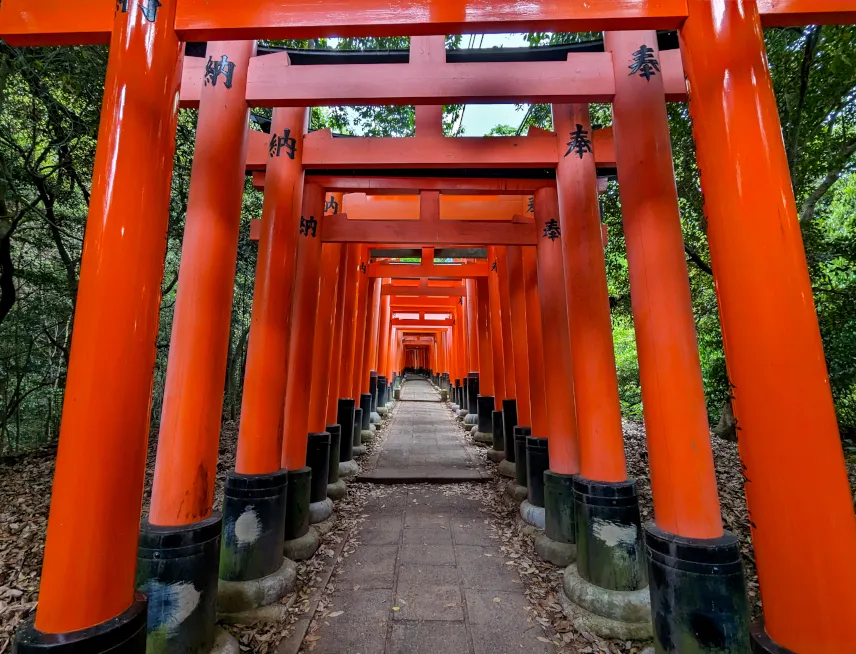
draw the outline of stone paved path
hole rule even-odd
[[[552,646],[536,639],[544,633],[529,616],[523,583],[512,566],[507,566],[484,513],[472,482],[453,486],[413,485],[391,488],[380,496],[369,499],[365,508],[366,519],[358,536],[359,544],[333,579],[334,590],[328,611],[337,615],[323,620],[312,651],[318,654],[496,654],[553,652]],[[448,465],[465,469],[469,462],[448,411],[439,403],[437,395],[425,381],[409,381],[394,414],[379,460],[388,471]]]
[[[371,481],[375,483],[450,483],[472,481],[486,481],[492,477],[480,468],[475,460],[470,458],[461,440],[455,435],[453,425],[448,412],[439,402],[439,394],[427,381],[415,380],[406,383],[402,390],[402,400],[389,425],[389,433],[380,452],[368,466],[373,471],[359,477],[358,481]]]

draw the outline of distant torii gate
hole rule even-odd
[[[757,651],[847,651],[856,614],[856,567],[847,564],[856,548],[856,528],[791,185],[761,27],[856,21],[851,0],[534,0],[360,0],[338,9],[283,4],[280,0],[94,0],[84,9],[65,0],[2,0],[0,34],[11,45],[111,43],[36,625],[18,635],[20,652],[80,643],[86,651],[141,650],[146,602],[133,594],[137,554],[169,547],[167,535],[207,550],[219,544],[219,519],[211,511],[218,432],[211,429],[212,402],[193,403],[212,384],[222,384],[223,325],[228,325],[228,302],[221,297],[234,259],[235,228],[247,146],[246,114],[253,39],[526,31],[606,31],[607,56],[596,67],[603,74],[550,96],[550,80],[527,96],[557,102],[552,164],[546,163],[537,138],[497,140],[494,149],[520,149],[522,167],[555,165],[559,185],[535,190],[536,242],[525,248],[503,238],[495,246],[521,247],[523,264],[535,249],[549,393],[546,410],[552,482],[596,495],[612,488],[632,507],[635,493],[625,474],[609,341],[601,242],[591,196],[595,162],[579,139],[591,133],[586,102],[613,102],[614,136],[637,334],[656,523],[645,530],[657,644],[663,651],[749,649],[739,550],[720,522],[670,156],[663,75],[628,75],[628,67],[658,58],[654,29],[678,29],[708,221],[710,246],[745,476],[766,624],[754,633]],[[365,240],[341,233],[326,251],[298,215],[322,216],[325,186],[304,183],[305,106],[363,98],[298,76],[303,96],[266,99],[263,83],[257,101],[280,106],[274,112],[259,260],[260,273],[270,284],[257,285],[253,306],[258,328],[251,339],[253,378],[244,402],[238,469],[277,481],[287,469],[290,493],[307,480],[303,392],[279,371],[270,385],[264,373],[287,361],[291,380],[311,360],[331,360],[309,329],[327,303],[336,307],[331,350],[349,353],[329,384],[330,397],[351,398],[365,387],[364,363],[372,357],[368,278],[357,266],[366,260]],[[200,97],[200,135],[195,161],[182,272],[217,267],[225,273],[178,285],[191,290],[176,313],[167,392],[177,428],[160,443],[151,520],[138,543],[151,385],[182,61],[179,41],[224,41],[211,46],[210,56],[236,64],[230,84],[206,65]],[[493,316],[504,289],[488,274],[470,280],[484,385],[505,391],[513,380],[484,372],[501,358],[502,321]],[[444,68],[435,94],[418,81],[436,70],[404,71],[398,103],[500,99],[509,67],[478,69],[492,89],[454,83]],[[427,166],[494,167],[492,149],[449,162],[447,154],[471,147],[461,140],[431,154]],[[276,438],[283,398],[301,414],[283,452]],[[478,241],[468,233],[463,243],[431,224],[413,235],[462,244]],[[821,546],[804,546],[806,520],[822,535]],[[294,303],[297,319],[290,343],[281,335]],[[581,562],[576,569],[587,583],[607,584]],[[222,219],[223,230],[202,228],[208,211]],[[703,591],[685,574],[701,571],[709,584]],[[808,492],[794,491],[792,478],[782,471],[796,471]],[[557,156],[568,137],[580,156]],[[194,296],[209,303],[195,322]],[[190,410],[204,405],[206,419],[193,421]],[[402,142],[400,161],[418,165]],[[338,278],[320,264],[325,255],[336,267]],[[317,420],[329,415],[333,402],[323,402]],[[215,110],[205,97],[231,100]],[[302,525],[285,525],[285,533],[299,535]],[[266,57],[252,63],[261,77]],[[192,338],[200,320],[212,323]],[[593,388],[609,391],[599,402]]]

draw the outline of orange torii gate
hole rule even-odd
[[[150,391],[182,60],[179,41],[220,41],[208,53],[235,66],[229,86],[215,83],[226,70],[206,66],[200,97],[200,124],[210,120],[210,140],[199,138],[188,211],[234,218],[248,143],[245,121],[250,71],[263,75],[263,58],[253,61],[253,39],[513,31],[606,31],[613,85],[606,56],[593,66],[605,79],[587,75],[557,92],[555,79],[518,96],[554,101],[580,154],[566,159],[554,140],[551,159],[534,137],[520,139],[521,167],[558,166],[559,186],[535,189],[537,283],[542,292],[541,331],[547,375],[561,386],[565,404],[583,369],[612,384],[605,348],[576,349],[578,305],[596,308],[581,328],[604,330],[602,291],[575,297],[570,258],[595,252],[590,204],[571,228],[584,239],[570,243],[566,198],[591,202],[574,180],[593,176],[585,144],[585,102],[613,102],[615,153],[621,189],[657,525],[645,529],[657,647],[678,652],[683,642],[700,651],[749,649],[739,550],[720,523],[669,150],[663,75],[628,75],[628,63],[642,65],[659,55],[651,29],[678,29],[708,218],[710,247],[735,408],[766,622],[753,633],[755,651],[846,651],[856,613],[856,570],[842,565],[856,548],[856,530],[814,307],[772,86],[764,53],[762,26],[855,22],[856,10],[850,0],[534,0],[360,0],[335,10],[264,0],[92,0],[85,9],[64,0],[4,0],[0,8],[0,34],[11,45],[111,44],[39,604],[34,625],[18,635],[18,649],[25,652],[73,645],[89,651],[145,651],[146,601],[134,592],[138,553],[144,575],[181,575],[182,571],[151,563],[177,539],[204,552],[201,609],[213,622],[212,557],[219,547],[220,519],[210,511],[218,433],[178,417],[176,436],[160,441],[153,513],[138,544]],[[282,361],[297,375],[307,362],[281,330],[291,319],[291,296],[279,293],[299,277],[295,306],[314,308],[309,284],[324,284],[318,257],[334,259],[336,243],[306,245],[311,227],[294,221],[304,207],[320,217],[325,187],[303,193],[305,106],[364,98],[303,79],[300,97],[272,97],[273,86],[261,79],[256,101],[275,105],[263,220],[254,319],[251,396],[244,395],[238,470],[230,490],[252,493],[310,479],[303,469],[283,468],[277,435],[283,395],[289,401]],[[560,477],[553,491],[621,499],[632,527],[633,497],[615,453],[615,415],[576,391],[576,417],[560,406],[547,386],[547,424],[551,471]],[[219,381],[224,313],[223,280],[211,276],[180,284],[212,302],[212,310],[193,321],[193,299],[177,312],[168,377],[177,405],[193,406],[194,370]],[[335,333],[345,363],[330,397],[352,397],[363,389],[370,300],[363,239],[339,248]],[[435,71],[392,71],[386,101],[430,103],[507,98],[497,87],[514,76],[505,65],[475,69],[493,88],[462,87],[443,69],[436,85],[407,82]],[[448,166],[448,153],[460,150],[459,167],[493,167],[496,152],[516,147],[512,138],[473,152],[471,144],[444,144],[420,164],[408,144],[399,144],[401,167]],[[198,230],[185,248],[186,261],[209,271],[234,255],[235,231]],[[483,367],[496,353],[489,275],[470,281]],[[640,584],[638,560],[630,568],[636,580],[605,580],[588,550],[576,570],[584,582],[612,591]],[[793,515],[806,516],[823,535],[823,547],[805,547]],[[287,466],[305,463],[301,433],[284,443]],[[212,161],[235,167],[220,201]],[[814,493],[794,493],[783,470],[798,470]],[[612,428],[608,448],[594,447],[594,430]],[[303,345],[313,341],[312,317],[298,323]],[[211,639],[208,629],[180,633],[181,639]],[[281,522],[262,525],[262,532],[281,537]],[[600,285],[597,256],[585,273]],[[417,235],[444,241],[431,224]],[[216,402],[203,401],[207,427]],[[167,602],[151,584],[149,602]],[[282,555],[261,567],[274,574]],[[645,113],[649,130],[638,129],[639,112]]]

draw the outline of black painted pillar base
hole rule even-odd
[[[762,623],[755,623],[750,627],[751,645],[751,650],[752,654],[797,654],[792,650],[788,649],[777,644],[766,632]]]
[[[339,469],[341,445],[341,426],[337,424],[335,425],[327,425],[326,430],[330,435],[330,440],[328,464],[328,476],[327,480],[328,486],[334,484],[339,481]]]
[[[512,463],[516,462],[514,439],[514,429],[517,425],[518,416],[516,399],[504,399],[502,402],[503,431],[504,441],[505,460]]]
[[[675,654],[686,652],[709,654],[725,652],[749,652],[751,647],[749,610],[738,539],[727,530],[720,538],[708,539],[685,538],[662,530],[652,523],[647,523],[644,528],[647,550],[651,608],[653,616],[655,644],[658,653]]]
[[[377,412],[378,402],[378,379],[379,379],[377,371],[370,371],[369,393],[371,397],[371,403],[369,413]]]
[[[371,417],[372,395],[369,393],[360,394],[360,402],[361,418],[360,427],[361,431],[370,431]]]
[[[362,408],[355,408],[354,413],[354,418],[352,430],[352,448],[357,448],[362,446],[362,417],[363,413]],[[354,452],[355,456],[358,452]]]
[[[288,477],[284,537],[285,541],[295,540],[307,534],[309,527],[309,510],[312,481],[312,470],[308,466],[298,470],[288,471]]]
[[[173,526],[156,526],[146,521],[142,524],[138,548],[136,579],[137,588],[148,597],[147,654],[170,654],[175,651],[190,654],[208,654],[214,645],[222,521],[220,512],[214,512],[209,518],[189,525]],[[182,595],[185,588],[193,588],[199,599],[190,613],[186,615],[186,600]]]
[[[353,448],[353,437],[355,402],[351,397],[346,399],[340,398],[337,405],[337,422],[340,426],[340,463],[351,461],[353,457],[352,446]]]
[[[477,427],[478,432],[484,434],[492,435],[493,425],[493,413],[495,404],[495,400],[494,396],[487,396],[479,395],[477,399],[478,412]]]
[[[544,473],[549,470],[549,461],[547,439],[529,435],[526,439],[526,467],[528,494],[528,502],[536,507],[544,507]]]
[[[46,633],[37,630],[31,621],[17,631],[14,651],[20,654],[118,654],[146,654],[147,599],[142,593],[136,593],[133,602],[127,610],[115,618],[82,630],[62,633]]]
[[[469,379],[465,377],[462,379],[461,384],[460,407],[462,412],[468,412],[468,401],[469,393],[468,389],[469,385]]]
[[[388,381],[387,377],[383,375],[378,375],[378,386],[377,403],[378,411],[383,416],[386,409],[386,405],[388,402]]]
[[[557,473],[547,470],[544,474],[545,533],[537,536],[534,544],[536,554],[542,559],[560,567],[566,567],[575,561],[577,556],[576,537],[576,525],[573,496],[573,481],[575,476]]]
[[[601,588],[620,591],[632,591],[647,587],[647,573],[637,492],[635,481],[613,482],[596,481],[577,476],[573,483],[574,507],[576,515],[577,568],[582,578]],[[608,526],[613,534],[613,538],[604,538],[603,533],[604,524]]]
[[[226,581],[248,581],[261,578],[276,572],[282,565],[282,543],[285,526],[287,488],[287,471],[281,470],[275,473],[259,475],[246,475],[233,472],[227,473],[224,488],[222,542],[219,566],[219,578]]]
[[[531,435],[531,428],[527,426],[515,426],[513,430],[514,437],[515,459],[516,485],[522,487],[526,488],[528,484],[526,439]]]
[[[474,425],[478,423],[479,372],[470,372],[468,375],[468,394],[467,398],[468,414],[465,420],[465,424],[470,424]]]
[[[310,503],[322,502],[327,499],[327,488],[329,476],[329,457],[331,438],[329,432],[308,433],[308,439],[306,463],[311,470],[311,480]]]

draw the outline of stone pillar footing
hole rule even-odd
[[[326,521],[332,515],[334,508],[333,500],[327,497],[324,500],[310,503],[309,508],[309,521],[311,525],[314,525]]]
[[[314,527],[310,527],[303,535],[297,538],[286,540],[283,545],[283,551],[285,556],[294,561],[303,561],[312,557],[320,545],[320,537],[317,531]]]
[[[478,416],[477,412],[475,413],[471,412],[467,412],[464,417],[464,424],[468,426],[476,426],[478,421]]]
[[[309,514],[311,479],[312,471],[308,466],[298,470],[288,471],[288,480],[286,502],[286,513],[284,535],[286,541],[299,538],[306,534],[309,528]]]
[[[534,505],[528,500],[521,501],[520,510],[520,515],[524,522],[543,531],[545,528],[545,511],[544,507],[539,507]]]
[[[541,559],[559,567],[565,567],[575,562],[577,557],[577,549],[576,544],[557,541],[552,539],[546,533],[542,533],[535,537],[534,548],[537,556]]]
[[[342,499],[347,496],[347,486],[344,480],[341,479],[331,484],[328,484],[327,489],[327,496],[335,502]]]
[[[217,573],[219,565],[222,524],[222,515],[215,511],[209,518],[189,525],[171,526],[158,526],[145,521],[141,527],[138,550],[136,579],[138,589],[148,597],[148,631],[146,651],[150,654],[158,654],[176,651],[197,652],[209,652],[214,645],[218,582]],[[198,594],[195,604],[189,612],[186,604],[182,603],[179,588],[192,587]]]
[[[31,621],[17,631],[15,644],[16,652],[23,654],[44,654],[50,652],[61,654],[80,652],[91,654],[111,654],[118,652],[133,654],[146,654],[147,599],[142,593],[135,593],[134,599],[130,607],[120,615],[108,621],[82,630],[63,633],[47,633],[36,630]]]
[[[512,480],[506,484],[505,489],[506,495],[516,503],[514,504],[519,504],[527,499],[528,495],[528,489],[524,486],[518,485],[515,480]]]
[[[350,460],[348,461],[340,462],[339,467],[339,471],[340,479],[348,479],[354,477],[359,474],[360,470],[359,464],[356,461]]]
[[[605,638],[616,638],[624,640],[649,640],[652,636],[650,597],[645,588],[632,591],[619,591],[602,588],[587,581],[580,575],[576,564],[571,564],[565,570],[560,600],[564,613],[577,629],[589,631]]]
[[[514,479],[516,475],[516,467],[514,462],[508,461],[507,456],[499,462],[498,467],[498,473],[502,476]]]
[[[219,566],[220,581],[245,582],[262,578],[275,573],[283,564],[281,547],[285,526],[288,474],[284,469],[274,473],[259,475],[245,475],[232,472],[227,474],[224,486],[222,543]]]
[[[478,444],[485,445],[493,445],[493,437],[492,433],[488,432],[481,432],[478,425],[474,425],[470,430],[470,433],[474,442]]]
[[[505,451],[498,451],[494,449],[489,449],[487,452],[487,458],[493,462],[499,464],[505,460]]]
[[[260,578],[244,581],[230,581],[220,580],[218,588],[217,609],[218,613],[227,613],[232,614],[250,610],[276,603],[294,589],[296,582],[296,566],[294,562],[282,556],[280,541],[279,555],[282,562],[281,566],[271,574]]]
[[[762,623],[753,623],[750,628],[751,644],[751,650],[752,654],[797,654],[792,650],[788,649],[777,644],[766,632]]]
[[[718,652],[747,652],[751,651],[749,609],[738,539],[726,530],[720,538],[704,539],[682,537],[662,530],[652,523],[644,525],[644,534],[648,557],[648,572],[651,607],[653,615],[655,646],[658,652],[669,654],[691,651],[703,654]],[[676,597],[682,598],[681,602],[674,602]]]

